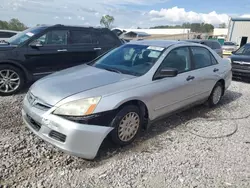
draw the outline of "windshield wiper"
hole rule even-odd
[[[121,74],[122,74],[122,72],[116,69],[110,68],[103,68],[106,70],[111,72],[115,72]]]
[[[2,43],[11,44],[9,42],[5,40],[1,40],[0,43]]]

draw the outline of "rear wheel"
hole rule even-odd
[[[223,94],[223,87],[221,83],[220,82],[216,83],[216,84],[213,89],[208,100],[208,103],[209,107],[212,107],[217,105],[220,101]]]
[[[138,134],[141,128],[142,122],[142,117],[140,111],[138,107],[133,105],[130,105],[123,107],[118,113],[110,125],[114,127],[114,129],[111,133],[111,136],[112,140],[115,144],[123,146],[132,143]]]
[[[24,75],[22,71],[18,68],[15,67],[11,65],[0,65],[0,95],[3,96],[11,95],[17,93],[23,87],[24,83]]]

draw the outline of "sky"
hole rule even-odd
[[[99,26],[100,18],[104,15],[108,14],[113,16],[115,18],[114,27],[127,28],[138,28],[136,27],[146,28],[158,25],[173,25],[180,24],[184,22],[204,22],[212,24],[216,26],[223,22],[228,23],[229,17],[250,17],[250,0],[187,0],[108,0],[1,0],[0,9],[0,20],[4,20],[8,21],[12,18],[17,18],[28,26],[34,26],[37,24],[63,24],[74,25]]]

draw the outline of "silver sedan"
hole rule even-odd
[[[22,113],[24,121],[29,128],[39,137],[66,152],[73,155],[89,159],[95,158],[101,144],[108,134],[114,143],[121,145],[130,144],[136,137],[141,129],[146,129],[153,122],[167,115],[196,104],[207,102],[210,107],[218,104],[225,91],[229,87],[232,78],[231,65],[229,61],[220,57],[208,47],[202,45],[178,41],[162,41],[152,40],[150,41],[140,41],[127,43],[101,56],[92,62],[57,72],[42,79],[33,84],[24,99]]]

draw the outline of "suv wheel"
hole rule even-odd
[[[212,107],[218,104],[220,101],[223,94],[223,87],[221,83],[219,81],[214,87],[212,91],[208,100],[208,103],[209,107]]]
[[[20,69],[10,65],[0,65],[0,95],[3,96],[11,95],[16,93],[23,87],[24,83],[24,77],[23,73]]]
[[[123,146],[123,145],[127,145],[133,142],[140,130],[142,123],[142,117],[138,107],[133,105],[128,105],[130,106],[126,106],[120,110],[114,119],[111,124],[111,126],[115,127],[113,131],[111,132],[111,136],[112,140],[115,144]]]

